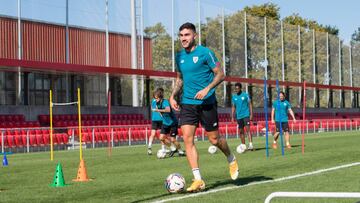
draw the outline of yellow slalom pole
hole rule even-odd
[[[80,161],[81,161],[83,156],[82,155],[82,138],[81,117],[80,98],[80,88],[76,89],[78,90],[78,102],[77,100],[78,104],[78,125],[79,135],[80,151]]]
[[[50,107],[49,111],[50,117],[50,156],[52,162],[53,160],[53,126],[52,109],[53,105],[52,100],[52,90],[50,90],[49,97],[50,97],[50,101],[49,103]]]

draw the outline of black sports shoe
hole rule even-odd
[[[177,148],[175,151],[170,151],[169,156],[169,157],[173,157],[176,152],[178,152]]]
[[[147,153],[148,155],[152,155],[152,149],[150,148],[148,148]]]

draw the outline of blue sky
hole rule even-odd
[[[360,11],[360,0],[354,0],[333,1],[325,0],[274,0],[270,1],[266,0],[201,0],[201,16],[202,22],[206,22],[206,17],[213,17],[221,13],[223,6],[226,14],[230,14],[247,6],[257,5],[269,2],[279,5],[281,17],[285,17],[294,13],[298,13],[303,17],[315,20],[322,24],[335,26],[340,29],[340,38],[347,42],[351,39],[351,35],[360,25]],[[104,29],[105,15],[105,0],[69,0],[70,8],[70,24],[90,27]],[[65,23],[65,0],[22,0],[22,16],[35,19],[60,23]],[[161,21],[170,32],[171,26],[171,0],[144,0],[144,27],[149,26]],[[128,33],[130,29],[130,0],[109,0],[109,25],[111,30]],[[197,22],[197,0],[175,0],[175,28],[185,21]],[[0,0],[0,14],[13,16],[17,15],[17,0]]]

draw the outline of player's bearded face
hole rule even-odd
[[[186,49],[191,48],[193,45],[194,47],[196,37],[197,37],[196,33],[194,33],[194,31],[190,29],[184,29],[180,31],[179,35],[182,47]]]

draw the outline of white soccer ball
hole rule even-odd
[[[168,176],[165,181],[165,186],[166,190],[170,193],[178,193],[184,191],[186,185],[184,177],[180,174],[176,173],[173,173]]]
[[[210,147],[209,145],[208,152],[211,154],[215,154],[217,151],[217,147],[213,145],[211,145]]]
[[[160,159],[164,159],[166,155],[166,151],[165,151],[161,149],[157,151],[157,158]]]
[[[240,144],[236,149],[237,153],[241,154],[245,152],[246,150],[247,149],[245,144]]]

